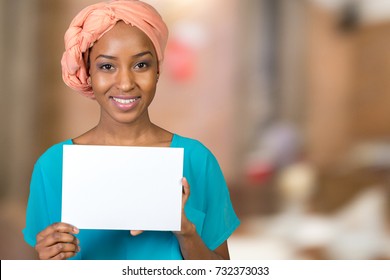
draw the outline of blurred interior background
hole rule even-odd
[[[170,28],[170,41],[157,95],[151,110],[152,120],[169,130],[201,140],[217,157],[226,177],[234,206],[242,224],[229,240],[231,257],[235,259],[390,259],[390,0],[149,0],[165,18]],[[86,0],[0,0],[0,93],[1,150],[0,173],[0,259],[35,259],[32,249],[25,244],[21,233],[29,190],[29,182],[34,162],[50,146],[65,139],[75,137],[94,126],[98,122],[99,110],[98,105],[66,87],[61,78],[60,60],[63,52],[63,35],[71,20],[81,8],[98,1]]]

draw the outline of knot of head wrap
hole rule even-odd
[[[166,25],[157,11],[151,6],[143,2],[136,0],[115,0],[110,2],[103,2],[89,6],[84,9],[74,18],[65,34],[65,51],[62,57],[61,63],[63,80],[69,87],[79,92],[88,97],[93,98],[93,92],[90,83],[88,83],[89,74],[86,64],[86,55],[95,42],[98,40],[107,32],[119,21],[123,21],[127,24],[137,27],[147,35],[153,44],[157,54],[157,56],[160,66],[164,57],[164,50],[167,42],[168,34],[168,30]]]

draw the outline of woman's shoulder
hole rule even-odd
[[[174,134],[171,147],[179,147],[181,148],[195,150],[209,152],[209,150],[203,143],[198,140],[192,138],[186,137],[176,134]]]
[[[68,139],[61,142],[55,144],[48,148],[39,158],[37,162],[38,162],[41,164],[48,162],[52,162],[56,160],[57,159],[61,159],[62,161],[63,150],[63,146],[66,145],[70,145],[72,144],[72,140],[70,139]]]
[[[174,136],[171,147],[185,148],[184,149],[185,156],[193,160],[198,160],[202,161],[207,160],[213,160],[216,158],[215,157],[208,147],[201,142],[201,141],[191,138],[186,137],[176,134],[174,134]]]

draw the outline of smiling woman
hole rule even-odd
[[[66,140],[51,147],[40,157],[35,165],[30,186],[30,195],[27,208],[26,226],[23,232],[26,242],[35,248],[40,259],[229,259],[227,239],[239,225],[239,221],[233,209],[224,177],[217,161],[211,152],[197,140],[187,138],[166,130],[151,122],[148,109],[154,98],[168,33],[166,26],[161,17],[154,8],[140,1],[134,0],[122,0],[92,5],[81,11],[74,19],[65,35],[65,52],[61,61],[64,83],[88,97],[96,100],[100,107],[100,120],[96,126],[76,138]],[[181,230],[173,232],[149,231],[145,233],[134,228],[129,236],[128,231],[114,230],[85,230],[61,221],[63,145],[105,145],[184,148],[184,156],[182,188]]]
[[[115,123],[124,123],[145,122],[149,121],[148,108],[154,97],[157,82],[158,70],[158,65],[157,56],[151,41],[141,30],[136,27],[129,26],[122,21],[120,21],[93,46],[90,52],[90,66],[89,70],[91,85],[94,91],[94,96],[101,107],[101,117],[100,121],[102,125],[112,126]]]

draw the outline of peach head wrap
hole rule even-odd
[[[166,25],[157,11],[151,6],[143,2],[136,0],[116,0],[108,2],[103,2],[91,5],[85,8],[74,18],[65,34],[65,51],[61,61],[63,81],[70,87],[88,97],[93,98],[93,92],[91,86],[88,82],[89,75],[85,63],[83,55],[88,52],[95,42],[98,40],[118,22],[122,20],[127,24],[137,27],[149,37],[155,48],[158,60],[160,65],[163,60],[165,48],[168,36],[168,30]]]

